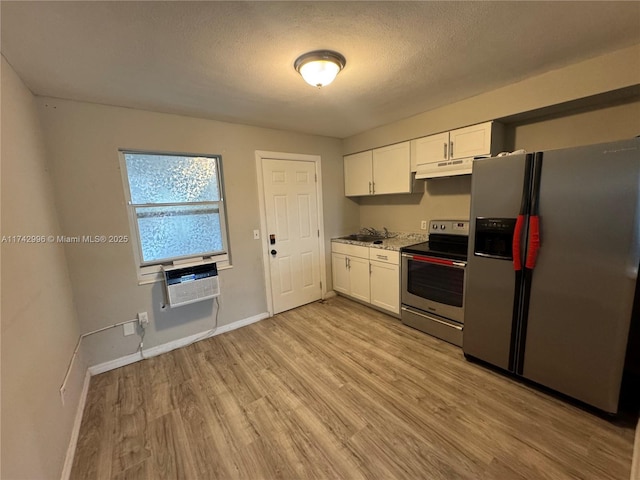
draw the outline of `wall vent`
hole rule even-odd
[[[220,295],[220,291],[218,275],[216,263],[207,263],[187,266],[181,265],[163,268],[165,281],[167,302],[170,307],[176,307],[213,298]]]

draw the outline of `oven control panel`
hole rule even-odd
[[[463,235],[468,236],[469,232],[469,220],[430,220],[430,226],[429,230],[431,233],[435,233],[455,235]]]

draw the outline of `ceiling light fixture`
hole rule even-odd
[[[320,88],[330,84],[344,67],[346,63],[345,57],[336,52],[327,50],[319,50],[306,53],[297,58],[294,63],[294,67],[308,84]]]

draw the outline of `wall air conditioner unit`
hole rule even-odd
[[[163,267],[165,281],[167,302],[170,307],[175,307],[185,305],[219,296],[220,292],[218,275],[216,263],[205,263],[185,266],[186,265],[180,265],[168,267]]]

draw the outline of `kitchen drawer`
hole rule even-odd
[[[369,258],[369,248],[362,246],[349,244],[338,242],[332,242],[332,252],[336,253],[340,253],[346,255],[356,257]]]
[[[383,249],[377,248],[369,248],[369,259],[372,260],[399,265],[400,261],[400,253],[397,251]]]

